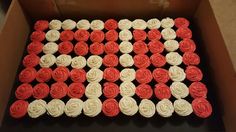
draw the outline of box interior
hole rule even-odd
[[[68,18],[72,18],[76,20],[83,18],[91,20],[94,19],[99,19],[116,18],[114,19],[128,18],[132,20],[136,18],[148,19],[153,17],[162,18],[167,16],[174,17],[185,17],[191,20],[195,28],[196,35],[200,40],[198,43],[203,52],[201,58],[206,61],[206,66],[209,67],[204,72],[208,74],[207,76],[213,80],[213,84],[209,88],[215,97],[213,97],[214,101],[218,102],[219,107],[221,108],[219,113],[223,118],[225,127],[227,131],[236,131],[236,126],[232,124],[236,121],[236,113],[235,115],[236,107],[236,97],[234,94],[236,90],[232,87],[236,86],[235,71],[221,31],[219,27],[218,22],[215,17],[215,13],[212,8],[211,4],[212,4],[211,0],[162,0],[132,0],[128,1],[124,0],[117,1],[113,0],[108,1],[104,0],[99,1],[99,3],[95,0],[90,0],[86,1],[80,0],[72,0],[68,1],[64,0],[35,0],[31,1],[25,0],[13,0],[6,16],[5,23],[0,33],[0,37],[1,43],[5,45],[0,48],[1,66],[0,72],[2,73],[0,80],[1,85],[0,90],[0,116],[1,122],[5,114],[12,87],[14,88],[14,83],[22,57],[33,22],[38,19],[48,19],[57,18],[62,20]],[[93,120],[102,120],[97,118],[96,118]],[[217,108],[218,106],[212,106]]]

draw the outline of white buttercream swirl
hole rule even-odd
[[[86,88],[85,90],[85,94],[87,98],[99,98],[102,94],[102,87],[99,83],[95,82],[91,82],[93,83],[89,83]]]
[[[104,29],[104,22],[100,20],[93,20],[90,25],[91,29],[94,30],[100,30]]]
[[[41,67],[45,67],[48,68],[52,66],[56,61],[56,57],[54,55],[50,54],[45,54],[47,55],[43,55],[40,59],[40,62],[39,63]]]
[[[60,36],[60,32],[56,30],[52,29],[54,30],[49,30],[46,34],[45,36],[47,41],[52,42],[59,40]]]
[[[157,103],[156,108],[157,111],[159,115],[161,115],[163,117],[168,117],[172,116],[173,111],[174,113],[174,108],[172,102],[170,100],[166,99],[163,99]]]
[[[131,42],[127,41],[122,41],[119,46],[120,51],[123,53],[129,53],[133,51],[133,46]]]
[[[59,20],[53,19],[55,20],[51,20],[49,24],[49,29],[51,29],[52,31],[52,29],[56,30],[60,30],[62,25],[62,22]]]
[[[174,109],[177,114],[181,116],[186,116],[190,115],[193,111],[192,106],[189,102],[183,99],[177,99],[179,100],[175,100],[174,103]]]
[[[123,96],[131,96],[135,95],[135,92],[136,88],[134,84],[132,82],[128,81],[125,81],[121,83],[120,86],[120,95]]]
[[[183,69],[177,66],[171,66],[169,69],[169,76],[173,82],[174,81],[179,82],[184,80],[186,77],[186,75]]]
[[[27,110],[28,114],[31,118],[37,118],[45,113],[46,113],[46,108],[47,104],[44,100],[40,99],[39,100],[35,100],[31,102],[28,106]]]
[[[135,19],[132,23],[132,25],[133,29],[137,29],[142,30],[146,29],[147,25],[147,23],[142,19]]]
[[[155,110],[155,105],[152,101],[147,99],[144,99],[140,102],[139,107],[139,113],[143,116],[147,118],[148,118],[152,117],[155,113],[156,109]]]
[[[90,22],[89,21],[85,19],[82,19],[78,21],[77,24],[77,28],[80,29],[86,30],[90,29]]]
[[[91,98],[93,99],[88,99],[84,102],[83,111],[86,116],[93,117],[97,116],[101,111],[102,109],[102,101],[101,103],[100,99],[96,98]]]
[[[63,21],[62,24],[62,29],[65,30],[73,30],[76,26],[76,22],[70,19],[67,19]]]
[[[170,28],[166,28],[162,30],[161,33],[163,39],[167,40],[171,40],[176,38],[176,34],[174,30]]]
[[[164,46],[167,51],[170,52],[176,51],[179,47],[178,41],[174,40],[168,40],[164,42]]]
[[[72,68],[81,69],[85,67],[86,65],[86,61],[85,57],[81,56],[78,56],[74,57],[71,61],[71,66]]]
[[[164,28],[170,28],[174,26],[174,20],[171,18],[168,17],[161,20],[161,26]]]
[[[174,82],[170,85],[170,89],[173,96],[178,99],[187,97],[189,94],[189,89],[188,88],[184,83],[180,82]]]
[[[101,70],[97,68],[93,68],[91,69],[87,72],[86,77],[88,82],[100,82],[103,78],[103,71],[101,71]]]
[[[136,114],[138,110],[138,106],[136,101],[132,98],[127,96],[123,97],[122,97],[119,102],[119,107],[122,113],[128,116],[132,116]]]
[[[120,30],[129,29],[132,27],[132,22],[130,20],[126,19],[122,19],[118,22],[118,26]]]
[[[46,54],[53,54],[57,52],[58,50],[58,44],[57,44],[54,42],[49,42],[43,46],[43,52]]]
[[[65,107],[64,111],[67,116],[70,117],[76,117],[82,113],[83,105],[83,101],[80,99],[74,98],[70,98],[72,99],[68,100],[65,106]]]
[[[171,65],[180,65],[182,62],[182,57],[179,53],[175,52],[170,52],[166,54],[165,59],[166,57],[166,62],[170,64]]]
[[[56,59],[56,65],[58,66],[62,66],[66,67],[70,65],[71,63],[72,58],[71,57],[70,55],[62,54],[63,55],[59,55]]]
[[[87,63],[88,67],[93,68],[100,68],[102,64],[103,59],[99,56],[97,55],[92,55],[87,59]]]
[[[153,19],[149,19],[147,22],[147,27],[150,29],[156,29],[160,28],[161,24],[161,22],[156,18],[151,18]]]
[[[127,41],[131,40],[133,36],[132,35],[131,31],[130,31],[126,29],[122,30],[119,32],[119,39],[123,41]]]
[[[127,54],[124,54],[120,56],[119,59],[120,64],[124,67],[129,67],[133,66],[134,62],[133,57],[131,55]]]
[[[133,81],[135,78],[135,70],[130,68],[127,68],[123,69],[120,73],[120,80],[125,81]]]
[[[65,106],[65,104],[62,100],[58,99],[54,99],[52,100],[48,103],[46,109],[47,107],[47,113],[53,117],[57,117],[61,116],[64,112]]]

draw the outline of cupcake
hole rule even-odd
[[[135,55],[134,58],[134,65],[138,68],[145,68],[149,67],[151,63],[149,57],[147,55],[141,54],[137,54],[139,55]]]
[[[118,102],[114,99],[107,99],[103,102],[102,107],[102,112],[103,112],[105,116],[112,117],[114,117],[118,115],[120,111]]]
[[[200,62],[200,58],[196,53],[190,52],[185,52],[183,55],[183,63],[186,65],[198,65]]]
[[[144,117],[149,118],[153,116],[154,116],[156,109],[155,110],[155,105],[152,101],[147,99],[143,99],[143,101],[142,99],[139,105],[139,113]]]
[[[74,47],[74,52],[75,54],[80,56],[84,56],[88,54],[89,48],[88,44],[85,42],[81,41],[77,43],[76,44]]]
[[[136,94],[139,98],[144,99],[148,99],[152,97],[153,93],[153,91],[150,85],[146,84],[142,84],[138,85],[135,91]]]
[[[166,40],[171,40],[176,38],[176,34],[174,30],[170,28],[166,28],[162,30],[161,33],[163,39]]]
[[[173,19],[168,17],[161,20],[161,27],[164,28],[170,28],[174,26],[174,24],[175,24]]]
[[[46,20],[37,20],[34,25],[34,29],[37,31],[43,31],[47,29],[48,29],[49,25],[49,22]]]
[[[64,112],[65,107],[65,103],[61,100],[59,99],[53,99],[49,102],[48,103],[46,107],[47,111],[47,114],[53,117],[57,117],[61,116]]]
[[[73,44],[69,41],[63,41],[65,42],[61,42],[58,46],[58,50],[60,54],[68,54],[72,52],[73,50]]]
[[[135,91],[136,87],[135,86],[132,82],[126,81],[125,81],[121,83],[120,86],[120,95],[124,97],[125,96],[130,96],[130,97],[134,95],[135,95]]]
[[[113,19],[109,19],[105,22],[104,26],[106,30],[113,30],[117,29],[118,25],[117,21]]]
[[[152,75],[155,81],[159,83],[164,83],[168,82],[169,78],[170,80],[169,74],[170,73],[166,70],[162,68],[157,68],[154,70],[153,71]]]
[[[93,30],[103,30],[104,28],[104,22],[100,20],[93,20],[90,25],[90,28]]]
[[[119,86],[117,84],[110,82],[105,82],[103,85],[103,95],[107,98],[113,98],[117,97],[117,96],[120,92]]]
[[[105,37],[105,35],[103,31],[99,30],[94,30],[96,31],[92,31],[90,35],[90,40],[93,42],[99,42],[99,43],[103,41]]]
[[[165,59],[166,57],[166,62],[171,65],[180,65],[182,62],[182,57],[179,53],[175,52],[170,52],[166,54]]]
[[[103,59],[99,56],[95,55],[91,55],[87,60],[87,66],[91,68],[100,68],[103,62]]]
[[[127,96],[123,97],[122,97],[119,102],[119,106],[120,110],[123,114],[128,116],[132,116],[136,114],[138,110],[138,106],[136,101],[132,98]]]
[[[186,75],[183,69],[177,66],[171,66],[169,69],[169,76],[172,81],[174,81],[179,82],[184,80],[186,76]]]
[[[140,19],[135,19],[132,23],[132,28],[135,29],[143,30],[146,29],[147,25],[147,24],[144,20]]]
[[[76,25],[77,29],[81,29],[86,30],[90,29],[90,22],[89,21],[85,19],[82,19],[78,21]]]
[[[166,51],[171,52],[175,51],[179,48],[179,44],[178,41],[174,40],[168,40],[164,42],[164,47]]]
[[[166,64],[166,60],[164,56],[158,53],[151,55],[150,60],[151,64],[156,67],[162,67]]]
[[[204,83],[200,82],[193,82],[189,87],[189,92],[192,98],[206,98],[207,96],[207,90],[208,92],[206,85]]]
[[[118,32],[115,30],[110,30],[108,31],[107,31],[105,35],[105,39],[108,41],[117,41],[118,39]]]
[[[45,38],[45,33],[42,31],[36,31],[32,32],[32,34],[30,36],[30,40],[32,41],[36,41],[40,42],[44,40]],[[46,37],[47,39],[47,35],[46,33]]]
[[[86,42],[89,38],[90,37],[90,33],[86,30],[82,29],[77,30],[74,34],[74,36],[75,40],[80,41],[85,41]]]
[[[62,31],[60,34],[60,40],[63,41],[72,41],[74,38],[74,32],[69,30],[64,30],[66,31]]]
[[[189,28],[185,27],[181,27],[177,29],[176,32],[177,37],[178,37],[182,39],[188,38],[188,39],[192,38],[192,32]]]
[[[32,86],[31,85],[27,83],[22,83],[24,84],[19,85],[16,90],[15,93],[16,98],[18,99],[25,100],[32,96],[33,90]]]
[[[195,115],[201,118],[205,118],[209,117],[212,113],[212,107],[210,103],[204,98],[197,98],[192,101],[192,105],[193,111]]]
[[[149,40],[160,40],[161,38],[161,34],[159,30],[155,29],[151,29],[150,32],[149,30],[147,36]]]
[[[23,83],[29,83],[33,81],[35,79],[37,71],[33,68],[32,68],[29,67],[24,69],[20,72],[19,77],[19,81]]]
[[[190,115],[193,111],[191,104],[187,101],[183,99],[178,99],[174,101],[174,109],[177,114],[181,116],[186,116]]]
[[[100,112],[101,114],[102,108],[102,101],[101,103],[100,99],[96,98],[91,98],[93,99],[87,99],[84,103],[83,108],[83,112],[86,116],[90,117],[94,117],[98,115]]]
[[[140,41],[138,40],[144,41],[146,39],[147,35],[145,31],[143,30],[136,29],[134,30],[133,31],[133,36],[135,41]]]
[[[92,68],[87,72],[86,77],[88,82],[100,82],[103,78],[103,71],[99,70],[101,69],[96,68]]]
[[[73,82],[77,82],[82,83],[86,81],[86,71],[83,69],[72,69],[70,72],[70,77]]]
[[[76,22],[70,19],[67,19],[63,21],[62,24],[62,29],[65,30],[73,30],[76,26]]]
[[[135,78],[135,70],[132,68],[124,68],[120,73],[120,80],[123,81],[133,81]]]
[[[69,86],[67,94],[70,98],[79,98],[83,97],[83,96],[85,92],[85,86],[81,83],[71,83]]]
[[[159,84],[156,84],[154,89],[154,93],[157,99],[161,100],[164,99],[169,99],[171,97],[171,93],[170,89],[166,84],[162,83],[157,83]]]
[[[127,54],[124,54],[120,56],[119,59],[119,63],[124,67],[129,67],[133,66],[134,62],[134,61],[131,55]]]
[[[53,19],[55,20],[51,20],[49,24],[49,29],[54,30],[60,30],[62,25],[62,22],[59,20]]]
[[[53,54],[57,52],[59,47],[58,44],[57,44],[54,42],[50,42],[46,43],[43,47],[43,53],[48,54]]]
[[[129,53],[133,51],[133,46],[130,42],[126,41],[122,41],[119,46],[119,51],[120,49],[121,53],[125,54]]]
[[[52,77],[55,81],[62,82],[66,81],[68,79],[70,72],[68,68],[67,67],[59,66],[61,67],[57,67],[57,68],[53,70],[52,75]]]
[[[119,70],[115,69],[117,68],[109,67],[111,68],[106,68],[103,73],[103,78],[108,81],[111,82],[117,82],[115,81],[119,80],[120,74]]]
[[[63,55],[59,55],[56,59],[56,65],[59,66],[64,66],[65,67],[70,65],[71,63],[71,61],[72,59],[70,55],[61,54]]]
[[[81,56],[77,56],[73,58],[72,57],[71,63],[71,67],[77,69],[81,69],[85,67],[86,65],[86,61],[85,57]]]
[[[168,117],[172,116],[173,112],[174,112],[174,108],[172,102],[170,100],[166,99],[163,99],[157,103],[156,108],[158,114],[163,117]]]
[[[118,27],[120,30],[129,29],[132,27],[132,22],[130,20],[126,19],[121,19],[118,23]]]
[[[156,18],[151,18],[153,19],[149,19],[147,22],[147,27],[150,29],[156,29],[160,28],[161,24],[161,22]]]
[[[65,114],[69,117],[75,117],[79,116],[82,112],[83,106],[83,101],[79,99],[73,98],[72,98],[68,100],[65,106],[64,110]]]
[[[164,45],[159,41],[157,40],[153,40],[148,43],[148,47],[151,53],[155,54],[156,53],[162,53],[164,49]]]
[[[68,87],[66,83],[62,82],[55,82],[57,83],[53,83],[51,86],[50,90],[50,94],[53,99],[60,99],[66,96],[68,91]]]
[[[105,53],[108,54],[114,54],[118,52],[119,50],[119,46],[116,42],[112,41],[110,41],[106,43],[104,49]]]
[[[47,41],[52,42],[59,40],[60,36],[60,32],[56,30],[52,29],[54,30],[49,30],[46,34],[45,36]]]
[[[179,28],[184,27],[188,27],[190,23],[189,22],[186,18],[179,17],[174,20],[175,26],[175,27]]]
[[[27,50],[29,54],[38,54],[42,52],[44,46],[41,42],[35,41],[33,42],[32,42],[27,46]]]
[[[40,59],[37,55],[33,54],[28,54],[30,55],[26,55],[23,59],[23,65],[26,67],[34,67],[38,65],[40,60]]]
[[[139,69],[136,71],[136,77],[135,77],[137,81],[137,82],[142,83],[148,83],[152,81],[153,77],[151,71],[147,69],[143,68]]]
[[[148,52],[148,48],[146,43],[143,41],[136,41],[133,45],[133,49],[134,53],[139,54],[144,54]]]
[[[132,35],[132,34],[129,30],[125,29],[123,31],[122,29],[119,33],[119,39],[122,41],[127,41],[131,40],[133,36]]]
[[[46,98],[49,94],[50,89],[48,85],[45,83],[39,83],[35,85],[33,89],[33,94],[32,94],[35,99],[42,99]]]
[[[91,44],[89,48],[90,53],[96,55],[100,55],[104,53],[104,45],[105,44],[96,42],[92,44]]]
[[[15,101],[15,102],[11,104],[9,112],[11,117],[16,118],[16,119],[24,117],[27,113],[27,109],[29,104],[27,101],[22,100],[19,100]]]
[[[184,83],[180,82],[173,82],[170,86],[170,90],[172,95],[176,98],[179,99],[187,97],[189,94],[189,89],[188,88]]]
[[[41,116],[46,113],[47,110],[46,109],[47,104],[44,100],[40,99],[39,100],[35,100],[30,103],[29,104],[27,110],[29,117],[33,118],[37,118]]]
[[[189,39],[182,39],[184,40],[180,41],[179,45],[180,51],[185,52],[194,52],[196,49],[196,45],[193,40]]]
[[[106,55],[105,55],[102,62],[104,66],[109,67],[113,67],[117,66],[119,62],[118,61],[118,57],[114,54],[108,54]]]
[[[187,66],[186,71],[185,69],[186,77],[187,79],[194,82],[197,81],[201,81],[203,77],[203,73],[202,72],[198,67],[194,66]]]

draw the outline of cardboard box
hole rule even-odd
[[[235,15],[236,9],[236,3],[232,0],[180,0],[115,0],[100,0],[99,2],[96,0],[89,0],[85,1],[81,0],[72,0],[68,1],[64,0],[13,0],[6,15],[6,18],[3,27],[0,32],[0,40],[1,44],[0,53],[0,71],[1,75],[0,80],[0,120],[2,121],[9,97],[12,88],[16,77],[18,67],[22,58],[23,52],[27,43],[27,39],[34,21],[38,19],[46,19],[59,18],[63,19],[68,18],[73,18],[76,20],[82,18],[94,19],[97,18],[101,19],[112,18],[120,19],[121,18],[128,18],[132,19],[137,18],[141,18],[146,19],[154,17],[162,18],[166,16],[175,17],[183,16],[192,20],[197,27],[199,38],[203,39],[201,44],[204,48],[204,52],[206,55],[207,64],[210,68],[211,77],[215,83],[215,90],[221,103],[221,107],[223,110],[223,120],[227,131],[236,131],[236,100],[235,92],[236,94],[236,54],[235,35],[236,19]]]

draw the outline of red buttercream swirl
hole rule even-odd
[[[80,82],[81,83],[86,81],[86,74],[85,70],[81,69],[72,69],[70,73],[70,77],[73,82]]]
[[[32,96],[33,90],[33,89],[31,85],[27,83],[24,83],[19,86],[17,88],[15,92],[15,95],[17,99],[19,99],[23,100],[27,99]]]
[[[104,45],[105,44],[96,42],[90,45],[90,52],[95,55],[99,55],[103,54],[104,50]]]
[[[49,25],[49,22],[46,20],[39,20],[35,22],[34,27],[35,30],[43,31],[47,29],[48,29]]]
[[[45,83],[39,83],[35,85],[33,89],[33,97],[37,99],[42,99],[47,97],[49,93],[50,89],[48,85]]]
[[[55,81],[62,82],[66,81],[68,79],[70,72],[68,68],[64,67],[58,67],[55,69],[54,70],[52,73],[52,77]]]
[[[26,67],[34,67],[38,65],[40,60],[40,58],[35,54],[28,54],[30,55],[26,55],[23,60],[23,65]]]
[[[68,87],[66,83],[62,82],[58,82],[54,83],[51,85],[50,94],[52,98],[56,99],[60,99],[66,96],[68,91]]]
[[[89,50],[88,44],[85,42],[81,41],[77,43],[74,47],[74,51],[76,55],[83,56],[87,55]]]
[[[192,39],[182,39],[184,40],[180,41],[179,46],[180,50],[183,52],[194,52],[196,49],[196,45]]]
[[[152,97],[153,93],[153,91],[150,85],[146,84],[139,84],[141,85],[137,86],[135,91],[136,95],[140,97],[142,99],[148,99]]]
[[[146,43],[142,41],[136,41],[133,45],[133,51],[137,54],[144,54],[148,52],[148,48]]]
[[[33,42],[32,42],[27,46],[27,50],[29,54],[39,54],[41,51],[42,53],[43,47],[44,46],[41,42],[35,41]]]
[[[200,62],[200,58],[196,53],[190,52],[185,52],[183,55],[183,63],[186,65],[198,65]]]
[[[90,35],[90,33],[86,30],[81,29],[77,30],[74,34],[74,38],[78,41],[87,41],[89,39]]]
[[[154,54],[150,57],[150,60],[153,66],[158,67],[162,67],[166,64],[166,60],[164,56],[158,53]]]
[[[70,30],[65,30],[61,32],[60,35],[60,40],[63,41],[72,41],[74,37],[74,32]]]
[[[210,103],[204,98],[197,98],[192,101],[192,105],[193,111],[195,114],[196,115],[201,118],[206,118],[210,116],[212,112],[212,107]]]
[[[37,71],[33,68],[29,67],[28,67],[24,69],[20,72],[19,77],[19,81],[23,83],[29,83],[33,81],[35,79]]]
[[[134,65],[138,68],[145,68],[149,67],[151,62],[150,61],[149,57],[147,55],[141,54],[137,54],[139,55],[135,55],[134,58]]]
[[[90,40],[93,42],[102,42],[103,41],[105,36],[103,31],[99,30],[95,30],[91,32],[93,33],[90,34]]]
[[[184,27],[188,27],[190,23],[189,22],[187,19],[180,17],[178,19],[177,17],[174,21],[176,27],[179,28]]]
[[[147,83],[151,82],[151,81],[153,78],[151,71],[147,69],[143,68],[139,69],[136,71],[136,77],[135,75],[136,80],[140,83]]]
[[[196,98],[202,98],[200,97],[205,98],[207,97],[207,90],[208,92],[206,85],[201,82],[193,82],[189,87],[189,92],[191,96],[191,97]]]
[[[192,38],[192,32],[189,28],[185,27],[181,27],[177,29],[176,32],[177,37],[184,39],[185,38],[190,38],[188,39]]]
[[[107,67],[113,67],[117,66],[119,62],[118,61],[118,57],[114,54],[108,54],[104,56],[103,61],[103,65],[105,65]]]
[[[107,41],[117,41],[118,39],[118,34],[116,30],[108,30],[110,31],[106,32],[105,37]]]
[[[162,53],[164,49],[164,45],[159,41],[157,40],[153,40],[148,43],[148,47],[151,53],[155,54],[156,53]]]
[[[148,39],[151,40],[160,40],[161,38],[161,34],[159,30],[155,29],[150,29],[152,30],[148,31]]]
[[[44,40],[45,38],[45,33],[41,31],[34,31],[31,35],[30,37],[31,41],[39,41],[40,42]]]
[[[72,52],[73,50],[73,44],[69,41],[63,41],[65,42],[61,42],[58,46],[58,49],[59,53],[64,54],[68,54]]]
[[[36,76],[36,80],[39,82],[48,82],[51,78],[52,72],[51,68],[42,68],[37,72]]]
[[[102,105],[102,110],[104,114],[105,115],[109,117],[113,117],[118,115],[120,111],[118,102],[114,99],[108,99],[104,101]]]
[[[103,93],[106,98],[115,98],[119,93],[120,92],[119,87],[117,84],[110,82],[106,82],[105,84],[104,82],[103,88],[104,86],[103,91]]]
[[[171,93],[170,88],[165,84],[163,83],[159,83],[155,85],[155,87],[154,92],[156,97],[160,100],[165,99],[169,99],[171,97]]]
[[[195,81],[193,82],[197,81],[201,81],[203,77],[202,71],[197,67],[195,66],[187,66],[186,71],[185,69],[186,77],[187,79],[191,81]]]
[[[10,116],[17,119],[20,118],[24,117],[27,113],[27,109],[29,104],[27,101],[22,100],[18,100],[16,101],[12,104],[11,104],[10,108],[9,112],[10,110]]]
[[[135,41],[140,41],[138,40],[144,41],[146,39],[147,35],[145,31],[143,30],[136,29],[134,30],[133,31],[133,36]]]
[[[69,86],[69,88],[67,94],[70,98],[80,98],[84,95],[85,91],[85,86],[81,83],[71,83]]]
[[[114,54],[118,52],[119,50],[119,45],[117,43],[113,41],[110,41],[105,44],[104,51],[108,54]]]
[[[117,21],[113,19],[109,19],[105,22],[104,27],[105,29],[109,30],[113,30],[117,29],[118,25]]]
[[[168,82],[169,78],[170,79],[168,71],[162,68],[156,68],[153,72],[153,77],[156,82],[160,83],[164,83]]]
[[[120,74],[119,70],[115,69],[117,68],[109,67],[111,68],[106,68],[103,73],[103,78],[110,82],[114,82],[118,80],[120,76]]]

